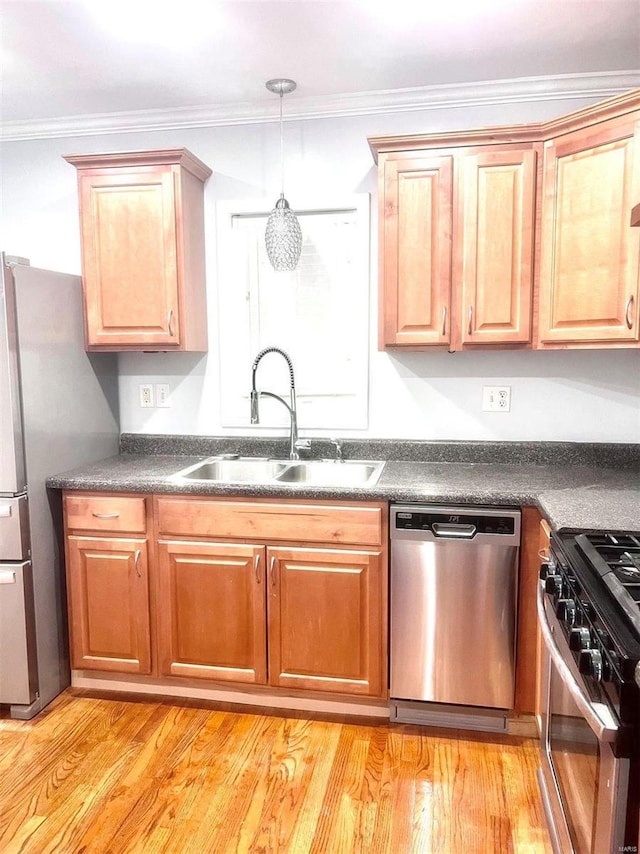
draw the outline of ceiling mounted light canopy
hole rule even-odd
[[[280,119],[281,193],[268,219],[265,234],[265,241],[268,258],[275,271],[289,271],[295,269],[301,254],[302,244],[302,234],[298,219],[291,209],[284,195],[284,167],[282,101],[285,94],[289,94],[296,88],[296,84],[293,80],[285,79],[271,79],[265,85],[269,91],[279,95],[280,101]]]

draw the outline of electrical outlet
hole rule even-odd
[[[149,408],[154,407],[154,390],[152,384],[139,384],[139,392],[140,406],[144,408]]]
[[[160,408],[167,408],[171,406],[170,395],[170,385],[167,383],[159,383],[155,385],[156,401],[156,405]]]
[[[495,387],[497,386],[483,386],[483,401],[482,410],[490,412],[509,412],[511,404],[511,387],[505,386]]]

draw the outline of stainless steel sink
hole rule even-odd
[[[289,460],[275,460],[263,458],[241,457],[231,459],[222,457],[210,457],[172,475],[175,480],[207,481],[219,483],[257,484],[282,483],[282,484],[332,487],[371,486],[377,482],[385,462],[348,460],[344,461],[324,460],[293,461]]]
[[[288,462],[258,458],[239,458],[235,459],[209,458],[177,473],[174,477],[189,480],[202,480],[226,483],[267,483],[271,481],[288,466]]]
[[[280,483],[299,483],[314,486],[362,486],[373,485],[378,479],[384,466],[384,462],[341,461],[327,460],[293,462],[274,478]]]

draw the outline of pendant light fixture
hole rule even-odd
[[[296,84],[293,80],[285,79],[271,79],[265,85],[269,91],[279,95],[280,99],[280,138],[281,172],[282,181],[281,188],[281,193],[267,221],[265,239],[267,254],[274,270],[279,271],[289,271],[295,269],[301,254],[302,244],[302,234],[299,222],[284,196],[284,167],[282,101],[285,94],[289,94],[296,88]]]

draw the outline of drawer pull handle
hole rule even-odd
[[[446,332],[447,307],[445,306],[443,307],[442,322],[442,334],[443,336],[447,333]]]
[[[473,306],[470,306],[469,309],[468,331],[468,335],[472,335],[473,331]]]
[[[635,296],[631,295],[627,303],[625,315],[625,319],[628,329],[631,329],[633,325],[630,314],[630,312],[634,302],[634,297]]]
[[[105,520],[108,519],[114,519],[119,518],[119,512],[111,513],[102,513],[92,512],[92,515],[96,518]]]
[[[260,584],[261,579],[260,578],[259,565],[260,567],[260,552],[255,557],[254,565],[256,581],[257,584]]]
[[[173,316],[173,310],[169,310],[168,317],[167,321],[169,336],[173,338],[173,328],[172,324]]]
[[[270,563],[270,571],[269,569],[271,584],[274,588],[276,583],[275,578],[275,574],[274,572],[276,560],[275,556],[272,556]]]
[[[141,553],[140,549],[136,549],[134,557],[134,565],[136,574],[140,579],[142,576],[142,572],[141,574],[139,562],[140,562]]]

